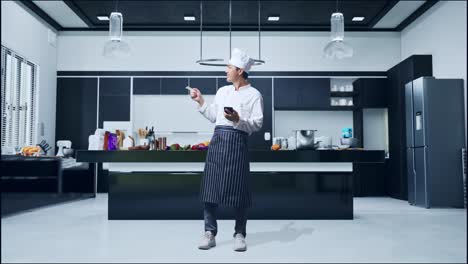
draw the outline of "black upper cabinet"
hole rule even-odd
[[[386,78],[361,78],[353,82],[353,87],[357,94],[354,99],[354,103],[356,107],[361,108],[386,108],[387,106],[386,92],[388,81]]]
[[[326,109],[330,108],[330,78],[274,78],[274,108],[280,110],[305,110]]]
[[[133,81],[133,94],[136,95],[160,95],[161,93],[161,78],[150,78],[144,77],[146,78],[134,78]]]
[[[72,149],[88,149],[88,136],[95,133],[96,125],[97,97],[98,78],[57,78],[56,122],[56,140],[68,140],[72,141]]]
[[[131,78],[101,78],[99,84],[99,127],[102,128],[104,121],[130,121],[130,85]]]
[[[274,109],[287,109],[285,110],[293,109],[298,109],[300,106],[300,87],[291,85],[292,83],[288,80],[293,80],[295,79],[283,78],[273,78],[274,88]],[[298,79],[292,82],[294,83],[300,80]]]
[[[130,78],[105,78],[101,77],[99,80],[99,95],[102,96],[129,96],[130,94]]]
[[[161,94],[166,95],[188,95],[188,91],[184,88],[189,85],[189,83],[188,78],[162,78],[161,81]]]
[[[249,138],[249,150],[268,150],[271,145],[271,139],[267,141],[264,138],[264,133],[269,132],[272,136],[272,78],[249,78],[249,82],[251,83],[252,87],[256,88],[262,95],[263,101],[263,124],[261,130],[252,134]]]
[[[201,92],[203,94],[209,94],[213,95],[216,94],[217,88],[217,79],[215,78],[200,78],[192,77],[190,78],[189,79],[189,83],[190,87],[194,88],[198,88]]]
[[[227,77],[218,77],[217,80],[217,89],[218,89],[224,86],[231,85],[233,84],[231,83],[229,83],[226,78]]]

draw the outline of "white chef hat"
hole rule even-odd
[[[251,67],[254,63],[254,60],[249,57],[245,52],[237,48],[232,49],[231,59],[229,60],[229,64],[230,64],[237,67],[242,69],[247,73],[249,73]]]

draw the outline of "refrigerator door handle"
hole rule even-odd
[[[427,152],[427,146],[424,146],[424,160],[423,164],[424,168],[424,173],[425,191],[426,195],[425,196],[425,200],[426,208],[430,208],[429,199],[430,201],[428,190],[428,180],[429,178],[427,174],[429,173],[429,172],[427,168],[426,159],[427,159],[427,155],[426,150]]]
[[[413,167],[412,165],[413,175],[413,180],[414,202],[416,205],[416,201],[417,187],[416,189],[417,183],[417,177],[416,179],[417,171],[416,173],[415,153],[414,148],[412,152],[413,157],[412,159]]]

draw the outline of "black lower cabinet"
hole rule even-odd
[[[90,193],[94,194],[94,169],[95,163],[89,163],[89,167],[87,169],[73,168],[63,170],[62,175],[63,180],[62,183],[62,191],[65,193]]]
[[[98,166],[97,173],[98,173],[97,180],[97,192],[100,193],[107,193],[109,188],[109,172],[107,169],[103,169],[103,167],[102,163],[97,163],[97,168]]]
[[[89,198],[93,196],[92,189],[86,193],[80,193],[89,190],[89,184],[82,189],[76,190],[77,185],[71,186],[75,193],[69,193],[67,175],[62,168],[61,159],[53,157],[25,157],[4,155],[0,164],[0,171],[2,172],[1,185],[1,215],[2,217],[24,212],[43,207],[79,199]],[[80,185],[86,184],[82,179],[83,174],[77,173],[74,177]]]
[[[250,181],[253,198],[253,206],[248,211],[248,219],[353,219],[352,173],[278,173],[251,173]],[[203,219],[203,205],[199,198],[200,184],[203,173],[127,173],[109,172],[109,179],[108,219]],[[233,219],[233,208],[219,207],[218,215],[219,219]]]
[[[26,193],[30,192],[41,193],[62,193],[62,170],[60,158],[50,157],[24,157],[12,155],[6,155],[2,157],[0,168],[2,175],[0,183],[1,192],[21,192]]]
[[[386,163],[355,163],[353,166],[353,183],[354,197],[377,196],[386,196],[385,177],[386,179]]]

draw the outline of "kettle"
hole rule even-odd
[[[300,150],[301,149],[316,149],[319,145],[320,141],[315,142],[315,131],[318,131],[316,130],[293,130],[295,131],[296,139],[296,149]]]

